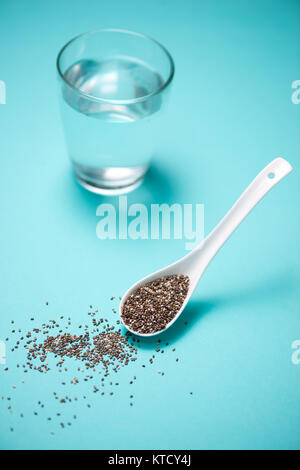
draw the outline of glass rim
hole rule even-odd
[[[66,84],[80,95],[95,102],[115,104],[133,104],[147,100],[153,96],[157,95],[167,88],[174,76],[175,70],[174,60],[169,52],[161,43],[149,36],[142,33],[135,32],[130,30],[114,28],[105,28],[103,29],[98,29],[79,34],[70,40],[62,47],[57,56],[56,65],[59,76]],[[150,93],[137,98],[121,100],[108,99],[94,96],[84,92],[75,86],[66,79],[62,71],[60,64],[63,53],[71,44],[79,39],[89,36],[96,33],[102,33],[104,32],[116,32],[136,36],[149,41],[155,44],[164,52],[170,63],[170,72],[168,77],[160,87]]]

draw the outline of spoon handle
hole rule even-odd
[[[264,196],[282,179],[292,171],[292,167],[284,158],[276,158],[270,163],[259,173],[242,194],[229,211],[202,243],[198,249],[202,254],[202,263],[206,267],[211,260],[229,237],[249,213]]]

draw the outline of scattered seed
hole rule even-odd
[[[12,351],[23,345],[26,352],[26,358],[23,364],[15,365],[26,373],[31,372],[47,373],[51,370],[50,365],[50,356],[55,359],[55,369],[62,373],[67,373],[69,368],[65,361],[72,359],[78,361],[79,365],[75,376],[70,380],[59,382],[63,385],[70,383],[74,385],[80,382],[89,382],[98,373],[102,375],[100,384],[92,386],[92,391],[97,394],[100,386],[114,385],[118,387],[120,382],[104,380],[114,372],[116,373],[123,367],[129,365],[131,361],[136,361],[138,348],[143,343],[129,332],[122,334],[118,319],[112,326],[106,318],[96,318],[96,310],[92,311],[92,305],[89,306],[91,310],[88,314],[92,325],[88,324],[78,325],[82,329],[81,334],[71,333],[71,317],[67,317],[67,325],[61,327],[56,320],[50,319],[19,337],[12,346]],[[183,302],[189,287],[189,280],[187,276],[176,275],[162,278],[140,287],[140,298],[138,300],[135,292],[129,304],[129,313],[134,310],[131,320],[135,326],[135,330],[154,332],[162,330],[174,316]],[[65,406],[79,398],[53,392],[54,399]],[[148,301],[150,317],[145,321],[142,314],[140,320],[136,317]],[[161,340],[156,341],[156,352],[164,353],[169,350],[160,349]],[[152,351],[148,361],[152,364],[155,357]],[[21,329],[14,329],[11,333],[21,333]],[[60,422],[61,429],[66,427],[64,422]],[[39,399],[38,404],[43,409],[44,405]],[[133,385],[136,375],[128,384]],[[38,411],[33,411],[34,416],[38,416]],[[8,405],[8,410],[12,413],[12,407]],[[54,421],[51,417],[47,417],[47,421]],[[130,393],[130,401],[135,396]],[[24,414],[20,412],[20,418],[24,418]],[[4,367],[3,371],[8,371],[8,367]],[[17,389],[16,385],[12,385],[12,389]],[[106,392],[102,391],[100,395],[104,396]],[[72,419],[76,420],[78,416],[74,415]],[[165,372],[157,371],[163,376]],[[61,413],[54,414],[60,418]],[[92,408],[89,402],[86,407]],[[59,319],[65,319],[62,314]],[[9,402],[12,397],[6,397]],[[55,434],[53,429],[49,434]],[[84,394],[82,399],[88,398]],[[34,316],[29,320],[34,321]],[[10,324],[15,324],[13,319]],[[113,390],[108,394],[113,395]],[[168,347],[168,341],[164,344]],[[143,369],[147,366],[142,364]],[[65,423],[71,426],[70,422]],[[132,401],[129,406],[133,406]],[[114,295],[111,300],[115,299]]]

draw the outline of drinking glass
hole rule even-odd
[[[168,93],[174,74],[174,63],[170,54],[160,43],[142,34],[118,29],[104,29],[83,34],[74,38],[63,47],[57,58],[62,117],[68,150],[76,177],[80,184],[90,191],[101,194],[121,194],[136,188],[142,181],[150,163],[155,147],[157,132],[163,132],[162,108],[164,108]]]

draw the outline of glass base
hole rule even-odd
[[[86,189],[94,193],[104,195],[117,195],[126,193],[134,190],[141,184],[150,165],[135,167],[116,167],[97,169],[98,168],[84,166],[73,162],[73,167],[77,181]]]

